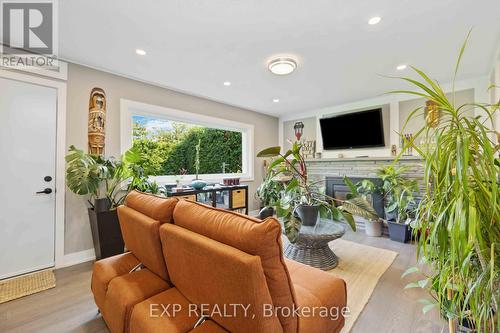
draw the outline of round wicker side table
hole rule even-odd
[[[298,237],[296,242],[292,244],[285,237],[285,246],[284,255],[289,259],[297,261],[305,264],[314,267],[324,270],[329,270],[335,268],[338,263],[338,258],[328,245],[328,243],[345,235],[345,227],[341,224],[328,219],[319,219],[315,226],[301,226]]]

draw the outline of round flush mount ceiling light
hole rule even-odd
[[[135,53],[142,56],[146,55],[146,51],[142,49],[136,49]]]
[[[381,17],[377,16],[376,16],[374,17],[373,17],[368,20],[368,24],[373,25],[375,25],[381,22]]]
[[[271,60],[268,65],[268,68],[273,74],[278,75],[287,75],[291,73],[297,68],[297,64],[296,61],[290,58],[276,58],[278,59]]]
[[[406,64],[401,64],[397,66],[396,69],[400,71],[404,70],[408,67],[407,66]]]
[[[272,101],[275,103],[279,103],[280,101],[280,99],[278,98],[274,98]]]
[[[227,86],[231,86],[231,82],[230,81],[226,81],[222,83],[224,84],[222,85]]]

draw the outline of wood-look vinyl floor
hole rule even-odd
[[[97,312],[90,289],[91,263],[85,263],[56,271],[57,287],[52,289],[16,300],[0,304],[0,333],[20,332],[55,333],[60,332],[103,333],[108,331],[102,318]],[[356,233],[347,232],[344,239],[376,247],[388,249],[399,253],[392,265],[382,276],[369,301],[353,327],[351,333],[433,333],[448,332],[446,322],[440,319],[436,310],[423,316],[421,309],[422,305],[416,301],[427,296],[424,291],[415,289],[404,290],[404,286],[412,280],[410,278],[400,279],[401,275],[407,268],[415,263],[415,246],[410,244],[402,244],[393,242],[386,238],[376,238],[368,237],[361,231]]]

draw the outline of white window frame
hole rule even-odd
[[[211,182],[220,182],[224,178],[234,178],[239,177],[241,181],[254,181],[254,125],[198,114],[160,106],[143,103],[125,99],[120,99],[120,119],[121,152],[122,154],[133,146],[133,127],[132,116],[140,116],[153,117],[173,121],[177,121],[219,129],[242,132],[242,173],[200,174],[199,177],[204,180]],[[166,175],[164,176],[153,176],[150,178],[160,183],[175,183],[177,177],[173,175]],[[184,175],[181,181],[189,183],[195,176],[195,175]]]

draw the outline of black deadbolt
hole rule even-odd
[[[44,179],[45,182],[48,182],[52,181],[52,177],[50,176],[45,176]]]

